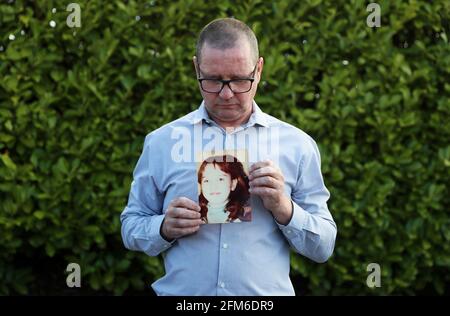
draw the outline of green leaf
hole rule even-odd
[[[16,171],[17,168],[15,163],[12,160],[7,153],[5,154],[1,154],[1,156],[0,156],[2,161],[6,167],[14,171]]]
[[[55,249],[52,244],[48,243],[47,243],[45,248],[46,252],[49,257],[53,257],[54,256],[56,251],[55,250]]]
[[[36,211],[33,213],[34,217],[35,217],[40,220],[42,220],[45,216],[45,212],[41,211]]]

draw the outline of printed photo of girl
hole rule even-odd
[[[199,204],[201,208],[201,216],[205,223],[213,224],[216,223],[225,223],[251,221],[251,208],[249,202],[250,197],[248,176],[245,171],[243,165],[234,155],[224,154],[209,157],[203,161],[198,169],[199,199]]]

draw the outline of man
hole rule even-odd
[[[158,295],[294,295],[294,289],[289,278],[290,260],[290,249],[317,262],[325,262],[333,252],[337,229],[326,203],[330,195],[324,184],[320,168],[320,155],[315,141],[301,130],[262,112],[253,100],[263,71],[263,58],[259,56],[257,40],[250,28],[236,19],[226,18],[210,22],[200,34],[193,60],[203,101],[197,110],[154,131],[146,137],[143,152],[136,166],[128,204],[121,216],[123,242],[128,249],[142,251],[151,256],[163,255],[166,275],[151,285]],[[249,180],[253,221],[227,224],[203,224],[197,199],[196,162],[193,158],[195,149],[205,150],[212,142],[215,149],[247,149],[250,156]],[[269,152],[260,150],[270,146]],[[180,141],[183,152],[180,159]]]

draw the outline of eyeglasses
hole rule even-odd
[[[225,85],[228,85],[229,89],[235,94],[245,93],[251,90],[254,79],[255,72],[258,64],[257,62],[251,74],[251,78],[247,78],[226,80],[205,78],[198,78],[201,88],[204,92],[211,93],[220,93],[223,89]],[[198,63],[197,64],[198,69],[200,70]]]

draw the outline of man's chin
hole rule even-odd
[[[234,108],[239,107],[239,104],[216,104],[216,106],[215,104],[216,108]]]
[[[239,116],[241,109],[236,105],[233,105],[229,106],[221,106],[216,108],[217,113],[223,113],[223,115],[232,116]]]
[[[234,105],[236,106],[223,106],[215,107],[213,112],[211,113],[213,118],[222,122],[230,122],[230,123],[241,120],[243,115],[245,115],[242,110],[238,105]]]
[[[222,108],[218,110],[217,109],[216,114],[220,119],[225,120],[233,120],[239,118],[242,114],[238,109],[234,108]]]

